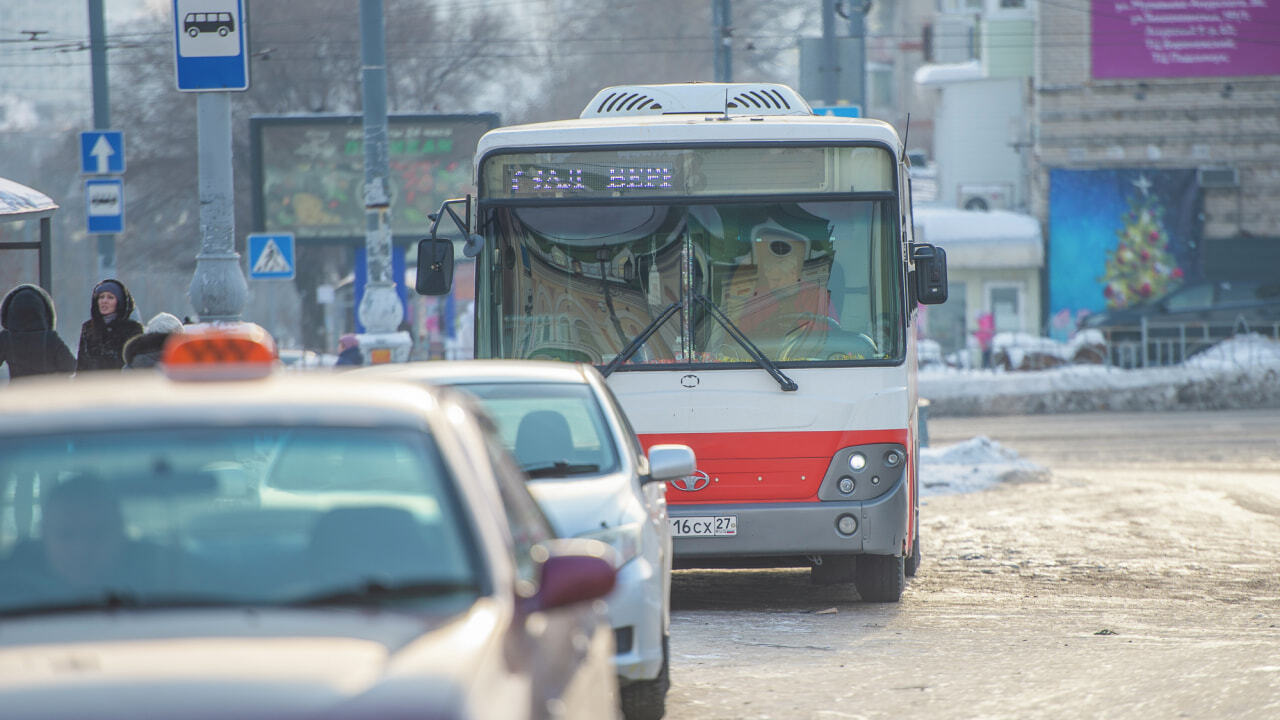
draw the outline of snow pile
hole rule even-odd
[[[930,400],[929,414],[936,416],[1004,415],[1111,410],[1126,411],[1157,411],[1187,409],[1219,409],[1245,407],[1280,407],[1280,342],[1254,333],[1229,339],[1177,366],[1127,369],[1097,365],[1068,365],[1045,370],[1018,372],[967,370],[934,366],[919,371],[919,395]]]
[[[1015,452],[984,436],[980,436],[949,446],[920,448],[920,479],[922,497],[979,491],[1000,482],[1046,481],[1050,475],[1047,469],[1022,458]]]

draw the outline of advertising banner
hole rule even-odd
[[[1280,74],[1280,51],[1275,42],[1280,29],[1280,0],[1091,0],[1091,35],[1092,77],[1099,79],[1114,78],[1177,78],[1267,75]]]
[[[1083,170],[1051,169],[1049,208],[1049,310],[1052,335],[1064,340],[1086,314],[1143,303],[1171,292],[1186,281],[1202,276],[1202,197],[1195,170],[1135,169]]]
[[[319,240],[363,241],[365,234],[363,125],[360,116],[314,116],[256,117],[251,119],[254,166],[255,226],[258,231],[293,233],[299,242]],[[472,115],[441,115],[389,116],[388,121],[388,153],[392,196],[391,229],[396,238],[413,239],[426,236],[430,225],[428,214],[436,211],[443,200],[475,193],[472,172],[473,157],[480,135],[498,124],[497,114],[487,113]]]

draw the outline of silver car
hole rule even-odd
[[[210,371],[178,363],[177,353],[162,373],[101,374],[97,377],[15,383],[0,390],[0,715],[6,719],[91,717],[278,718],[611,718],[619,715],[613,637],[600,600],[613,588],[616,559],[604,542],[558,539],[514,462],[473,398],[454,390],[267,369],[236,380],[238,363],[219,363]],[[238,348],[201,348],[195,338],[185,358],[231,358]]]
[[[590,365],[559,362],[481,360],[452,362],[430,362],[373,366],[351,374],[456,386],[476,396],[495,421],[504,445],[511,450],[529,477],[531,490],[561,535],[602,540],[612,545],[621,561],[616,588],[607,598],[617,648],[616,663],[621,685],[622,708],[628,720],[655,720],[663,716],[669,681],[668,631],[672,543],[665,499],[666,481],[692,474],[696,464],[693,451],[684,445],[661,445],[651,448],[646,456],[627,419],[599,372]]]

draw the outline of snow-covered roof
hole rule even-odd
[[[1024,214],[998,210],[990,211],[975,211],[941,207],[922,206],[914,209],[914,222],[918,238],[946,249],[948,266],[959,268],[1038,268],[1044,265],[1044,253],[1040,224],[1034,217]]]
[[[56,210],[58,206],[51,198],[31,188],[4,178],[0,178],[0,220],[20,220],[29,217],[38,217]]]
[[[920,85],[942,84],[946,83],[979,80],[987,78],[979,61],[975,59],[963,63],[947,64],[926,64],[918,68],[914,74],[914,82]]]

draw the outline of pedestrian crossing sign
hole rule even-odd
[[[293,233],[272,233],[270,234],[252,234],[248,236],[250,279],[295,279],[295,246]]]

